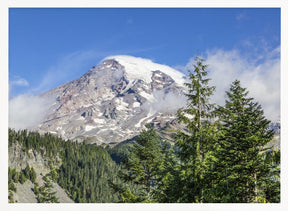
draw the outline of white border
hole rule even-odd
[[[1,8],[0,13],[1,22],[0,23],[0,78],[0,97],[1,101],[0,106],[1,128],[0,132],[1,136],[0,161],[2,171],[0,175],[1,189],[0,206],[0,210],[52,210],[77,210],[81,209],[90,210],[132,210],[163,209],[174,210],[178,209],[185,210],[227,210],[240,211],[253,209],[262,211],[269,210],[286,210],[288,206],[288,196],[287,192],[288,186],[288,167],[288,155],[287,151],[288,147],[287,134],[288,126],[287,109],[288,107],[286,89],[288,91],[286,83],[288,75],[288,64],[287,60],[288,56],[288,42],[287,44],[288,33],[287,29],[288,25],[288,0],[235,0],[231,1],[217,0],[188,0],[151,0],[93,0],[1,0],[0,3]],[[259,8],[272,7],[281,8],[281,152],[281,204],[54,204],[50,205],[46,204],[8,204],[7,195],[8,186],[7,182],[8,166],[8,136],[7,132],[8,124],[8,34],[8,8],[12,7],[66,7],[72,8],[101,7],[133,7],[162,7],[164,8],[175,7],[179,8],[184,7],[228,8],[237,7],[246,8],[255,7]]]
[[[126,7],[222,7],[220,8],[227,7],[280,7],[286,3],[285,0],[235,0],[231,1],[223,0],[188,0],[190,1],[184,0],[130,0],[6,0],[8,7],[78,7]]]
[[[281,203],[288,209],[288,199],[287,195],[288,187],[288,152],[287,154],[288,146],[287,138],[288,136],[288,112],[287,114],[288,102],[287,92],[288,88],[287,86],[288,72],[287,74],[288,66],[288,60],[287,62],[288,54],[288,41],[287,43],[288,35],[288,1],[285,1],[285,5],[283,2],[281,9]]]

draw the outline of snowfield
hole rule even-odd
[[[126,71],[128,80],[132,81],[136,80],[140,78],[146,82],[146,83],[150,83],[153,72],[152,71],[160,70],[162,72],[170,76],[177,84],[182,85],[185,81],[184,76],[185,78],[185,75],[178,71],[168,66],[160,64],[155,63],[148,59],[147,59],[136,57],[125,55],[114,55],[116,56],[111,56],[107,57],[102,61],[104,61],[108,59],[113,59],[120,63],[120,64],[124,66]]]

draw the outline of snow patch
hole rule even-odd
[[[143,91],[139,93],[142,97],[146,98],[147,100],[151,102],[155,101],[155,99],[153,95],[154,94],[150,94],[146,92]]]
[[[93,122],[100,124],[104,124],[106,122],[104,121],[106,120],[97,118],[93,120],[95,121]]]
[[[87,125],[85,127],[85,131],[89,131],[96,128],[95,126]]]
[[[141,104],[138,102],[134,102],[133,105],[134,109],[136,107],[140,107]]]
[[[117,110],[121,111],[122,110],[127,110],[127,109],[129,105],[129,104],[123,101],[123,98],[116,98],[115,101],[117,104]]]
[[[160,64],[155,63],[148,59],[147,59],[125,55],[117,55],[113,56],[105,57],[104,61],[108,59],[113,59],[120,63],[120,64],[124,66],[127,74],[127,77],[129,81],[133,81],[139,79],[143,79],[146,83],[150,83],[152,82],[151,78],[153,73],[153,71],[159,70],[164,73],[170,76],[177,84],[182,85],[185,81],[184,76],[185,75],[180,72],[168,66]]]

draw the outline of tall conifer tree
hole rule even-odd
[[[213,174],[214,176],[213,186],[212,188],[215,192],[215,198],[210,198],[216,202],[257,202],[257,198],[260,193],[260,181],[262,181],[261,175],[268,170],[264,162],[263,153],[265,145],[273,138],[273,132],[269,128],[270,121],[265,118],[264,113],[261,107],[257,102],[253,102],[253,98],[248,98],[248,91],[240,86],[240,81],[236,80],[231,85],[230,91],[226,92],[228,98],[226,101],[225,106],[218,109],[222,125],[220,129],[221,133],[218,140],[218,149],[215,155],[217,159],[215,163]]]
[[[187,131],[178,132],[178,136],[176,140],[176,145],[178,148],[178,153],[181,163],[181,172],[182,182],[180,182],[179,191],[180,202],[203,202],[203,194],[205,167],[206,169],[205,162],[208,155],[213,146],[213,140],[216,133],[215,125],[210,122],[213,117],[213,111],[214,105],[208,102],[216,87],[207,85],[211,79],[207,78],[207,70],[208,65],[204,64],[205,60],[196,55],[193,74],[189,69],[189,83],[185,83],[188,89],[188,93],[186,95],[188,99],[186,108],[180,109],[178,112],[178,120],[185,125]]]

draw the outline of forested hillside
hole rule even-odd
[[[115,202],[118,200],[117,195],[113,194],[108,184],[108,179],[115,182],[120,180],[117,177],[117,172],[119,168],[111,158],[107,151],[100,147],[95,145],[88,145],[84,143],[79,144],[75,142],[65,141],[60,138],[50,134],[41,135],[36,132],[28,132],[25,130],[16,132],[16,131],[9,129],[9,147],[19,144],[23,150],[29,155],[29,151],[33,149],[41,154],[44,160],[49,160],[50,170],[47,174],[45,184],[50,188],[51,182],[47,182],[48,179],[60,185],[68,194],[70,198],[77,202]],[[22,185],[28,178],[37,187],[33,189],[37,189],[38,185],[35,181],[35,175],[32,166],[31,173],[26,169],[30,167],[27,167],[18,172],[14,169],[9,169],[9,185],[10,195],[16,192],[14,183],[18,183],[18,180]],[[38,202],[57,202],[56,197],[52,200],[42,200],[38,198]],[[57,157],[61,157],[61,165],[59,165],[59,160],[54,159]]]

